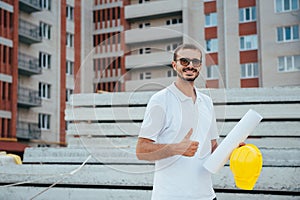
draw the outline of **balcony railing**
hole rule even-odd
[[[28,13],[37,12],[42,10],[40,4],[40,0],[19,0],[19,6],[20,10],[21,10]]]
[[[40,27],[38,26],[20,19],[19,22],[19,38],[20,42],[27,43],[25,44],[30,44],[42,42],[42,38],[40,34]]]
[[[18,122],[17,125],[17,138],[24,139],[40,139],[41,137],[41,129],[39,128],[37,123],[22,122]]]
[[[39,67],[38,58],[36,58],[32,56],[27,55],[19,52],[18,59],[18,69],[20,74],[29,76],[32,75],[41,74],[42,70],[41,71],[41,67]]]
[[[18,105],[21,107],[25,107],[25,108],[41,106],[42,100],[40,96],[39,98],[39,94],[38,91],[33,90],[26,88],[20,87],[19,85],[18,92]]]

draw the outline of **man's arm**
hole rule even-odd
[[[212,149],[211,147],[211,153],[215,151],[215,150],[218,146],[217,140],[216,139],[212,139],[214,140],[211,140],[211,145]]]
[[[190,136],[191,136],[193,131],[191,128],[190,130],[184,138],[180,143],[172,144],[160,144],[154,143],[154,141],[149,139],[143,138],[139,138],[137,143],[136,150],[136,154],[138,159],[143,160],[153,161],[158,160],[176,155],[181,155],[190,157],[194,156],[198,148],[199,142],[190,140]]]

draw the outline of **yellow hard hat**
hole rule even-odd
[[[260,174],[262,168],[263,158],[262,160],[262,155],[260,151],[255,145],[251,144],[247,144],[243,146],[236,148],[232,153],[230,157],[230,168],[234,176],[236,186],[241,189],[248,190],[252,190]]]

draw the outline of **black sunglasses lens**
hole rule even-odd
[[[190,60],[189,60],[186,58],[180,58],[180,61],[181,65],[186,66],[188,66],[190,64]]]
[[[198,59],[193,59],[192,62],[194,66],[199,66],[201,63],[202,62]]]

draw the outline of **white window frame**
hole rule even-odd
[[[206,66],[206,70],[207,70],[206,72],[207,80],[210,80],[219,79],[219,69],[218,65],[213,65],[209,66]]]
[[[74,19],[74,7],[70,5],[67,5],[66,8],[66,18],[71,21],[75,20]]]
[[[217,13],[215,12],[211,13],[210,13],[206,15],[205,16],[205,27],[210,27],[217,26],[218,23],[217,18]]]
[[[145,48],[140,48],[139,51],[140,56],[142,54],[150,54],[151,52],[151,48],[149,47],[143,47]]]
[[[181,43],[172,43],[167,45],[166,46],[166,50],[168,51],[172,51],[176,49]]]
[[[218,39],[216,38],[211,38],[213,39],[206,40],[206,51],[209,53],[218,52]]]
[[[256,21],[256,7],[254,6],[255,7],[240,8],[239,11],[239,22],[244,23],[249,22]],[[249,19],[247,19],[247,14],[249,15]]]
[[[151,79],[152,75],[152,73],[148,71],[149,72],[140,72],[139,80],[140,78],[140,80]]]
[[[39,55],[39,66],[44,69],[50,69],[51,67],[51,55],[47,53],[43,52],[40,52]]]
[[[139,4],[150,2],[150,0],[139,0]]]
[[[257,78],[259,73],[258,68],[258,63],[244,63],[246,64],[241,64],[240,67],[240,77],[243,78]]]
[[[286,26],[281,27],[277,27],[277,42],[284,42],[295,41],[299,40],[299,26],[297,23],[296,25]],[[279,36],[282,35],[282,38]],[[287,31],[290,30],[290,32]]]
[[[67,32],[66,37],[66,46],[69,47],[74,47],[74,34]]]
[[[73,75],[74,73],[74,62],[69,60],[67,60],[66,63],[66,75]]]
[[[70,96],[73,94],[74,90],[72,89],[67,88],[66,91],[66,102],[69,102],[70,100]]]
[[[40,0],[40,5],[43,10],[47,10],[51,11],[51,0]]]
[[[291,56],[282,56],[278,57],[278,69],[277,67],[278,72],[287,72],[300,71],[300,55],[293,55]]]
[[[258,44],[257,35],[247,35],[245,36],[241,36],[240,39],[240,51],[251,50],[259,49],[258,48]]]
[[[166,20],[166,25],[168,25],[181,24],[182,22],[182,17],[176,17],[178,18],[174,18]]]
[[[290,8],[286,9],[285,8],[285,2],[288,2],[285,0],[274,0],[275,2],[275,12],[278,13],[287,12],[299,10],[299,0],[289,0],[288,3],[288,7]]]
[[[50,99],[51,97],[51,85],[47,83],[39,82],[39,96],[43,99]]]
[[[166,76],[169,77],[176,77],[177,76],[177,72],[172,68],[172,69],[167,70]]]
[[[41,113],[39,113],[39,128],[42,130],[50,130],[51,116],[52,115]]]
[[[144,22],[139,24],[139,28],[146,28],[151,26],[151,23],[149,22]]]
[[[40,32],[41,30],[40,34],[42,37],[42,38],[50,40],[51,38],[51,30],[52,26],[44,22],[40,22]]]

